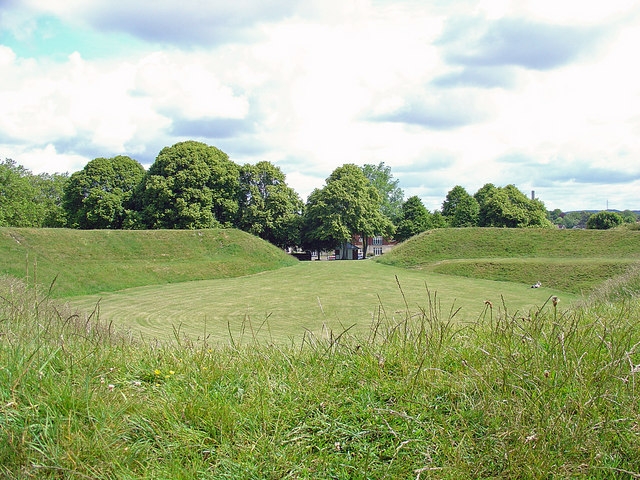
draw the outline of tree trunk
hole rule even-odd
[[[367,257],[368,240],[368,236],[362,233],[363,256],[363,259],[366,259]]]

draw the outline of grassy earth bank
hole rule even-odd
[[[51,296],[58,298],[107,292],[140,286],[158,285],[208,279],[237,277],[280,268],[298,263],[297,260],[265,241],[237,229],[179,230],[92,230],[0,228],[0,273],[28,279],[30,284],[38,284],[46,288],[52,285]]]

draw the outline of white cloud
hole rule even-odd
[[[604,194],[613,204],[636,209],[637,171],[630,167],[640,154],[640,73],[635,67],[636,50],[640,41],[640,13],[633,1],[579,2],[488,0],[478,2],[280,1],[272,5],[255,2],[159,2],[135,1],[115,4],[104,0],[29,0],[20,4],[35,18],[47,14],[72,31],[78,24],[106,41],[114,30],[147,41],[145,48],[99,59],[84,55],[80,44],[75,54],[56,61],[50,55],[25,58],[15,46],[0,39],[0,105],[0,157],[10,157],[29,168],[63,171],[97,156],[128,154],[148,164],[162,147],[190,137],[219,146],[240,163],[268,160],[281,166],[293,188],[304,197],[342,163],[386,163],[407,183],[406,194],[420,194],[429,208],[439,208],[447,191],[458,183],[472,192],[485,183],[516,183],[527,195],[533,188],[553,209],[596,208]],[[23,24],[36,29],[39,24],[23,15]],[[563,165],[556,177],[548,172],[557,164]],[[603,185],[590,183],[600,176]],[[139,15],[141,8],[154,15]]]

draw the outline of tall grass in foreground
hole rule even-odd
[[[556,297],[524,316],[509,315],[507,306],[487,303],[475,322],[462,323],[441,306],[437,293],[428,292],[428,303],[417,311],[407,310],[402,320],[391,320],[380,304],[368,335],[359,338],[347,329],[320,337],[310,335],[286,345],[257,343],[250,338],[232,338],[228,347],[212,348],[205,339],[187,339],[177,330],[172,343],[140,340],[101,323],[97,312],[83,319],[9,278],[0,279],[0,475],[9,478],[391,478],[564,478],[568,477],[613,478],[640,477],[640,408],[636,381],[640,381],[640,305],[636,293],[625,285],[637,285],[638,277],[629,276],[625,284],[611,286],[600,298],[567,311]]]

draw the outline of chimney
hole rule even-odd
[[[531,192],[531,200],[535,200],[535,192],[533,189]]]

